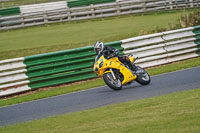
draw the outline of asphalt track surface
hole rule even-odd
[[[150,85],[144,86],[140,85],[136,82],[129,86],[124,87],[121,91],[114,91],[106,86],[100,87],[78,92],[62,95],[35,101],[18,104],[0,108],[0,126],[12,125],[13,124],[44,118],[51,116],[67,113],[90,109],[111,104],[114,104],[128,101],[146,98],[156,96],[187,90],[192,89],[200,88],[200,67],[195,67],[197,68],[192,68],[184,70],[163,74],[151,77],[152,81]]]

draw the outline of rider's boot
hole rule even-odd
[[[140,74],[145,72],[141,69],[137,69],[139,68],[134,64],[130,62],[129,63],[128,62],[129,66],[133,72],[134,71],[136,74]]]
[[[136,64],[131,63],[130,59],[128,62],[127,60],[127,63],[129,67],[132,71],[137,71],[139,69],[134,65]]]

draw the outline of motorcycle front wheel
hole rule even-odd
[[[140,73],[138,73],[137,76],[136,80],[139,84],[144,85],[148,85],[151,81],[151,79],[149,75],[143,68],[139,67],[138,66],[138,70],[142,72]]]
[[[122,85],[120,80],[119,79],[115,79],[115,81],[111,73],[105,73],[103,76],[104,81],[111,89],[116,90],[121,90],[122,89]]]

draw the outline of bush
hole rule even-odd
[[[200,25],[200,11],[196,11],[192,13],[191,13],[187,15],[188,14],[182,15],[179,19],[179,23],[182,28],[189,27],[193,26]]]
[[[156,27],[154,30],[148,31],[140,31],[139,35],[144,35],[156,33],[167,31],[172,30],[183,28],[190,27],[198,25],[200,25],[200,11],[197,11],[197,10],[189,14],[187,14],[181,15],[178,19],[177,23],[169,23],[167,28],[160,28]]]

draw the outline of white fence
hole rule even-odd
[[[20,6],[21,13],[23,14],[27,14],[37,12],[45,12],[55,10],[65,9],[67,8],[67,4],[66,1],[59,1],[61,2],[56,2],[44,3],[40,4],[28,5]]]
[[[23,63],[24,59],[25,58],[17,58],[15,59],[11,59],[0,61],[0,93],[0,97],[25,91],[31,90],[31,89],[28,85],[29,81],[28,80],[28,76],[26,74],[26,65]]]
[[[67,7],[67,3],[64,1],[51,3],[22,6],[20,7],[21,13],[20,15],[1,17],[0,18],[0,30],[4,30],[24,27],[45,24],[57,22],[61,22],[79,20],[98,18],[104,17],[121,15],[139,13],[143,13],[153,11],[162,11],[176,9],[189,8],[200,7],[200,0],[126,0],[120,1],[122,0],[112,3],[100,4],[74,8],[69,8]]]
[[[188,28],[177,30],[166,32],[148,35],[133,38],[122,40],[122,47],[124,48],[124,52],[125,54],[129,54],[131,53],[136,55],[140,58],[136,61],[136,64],[140,65],[142,67],[150,67],[173,62],[190,58],[196,57],[200,56],[196,53],[198,50],[198,44],[195,43],[195,40],[197,40],[196,35],[197,34],[193,33],[194,28],[192,27]]]

